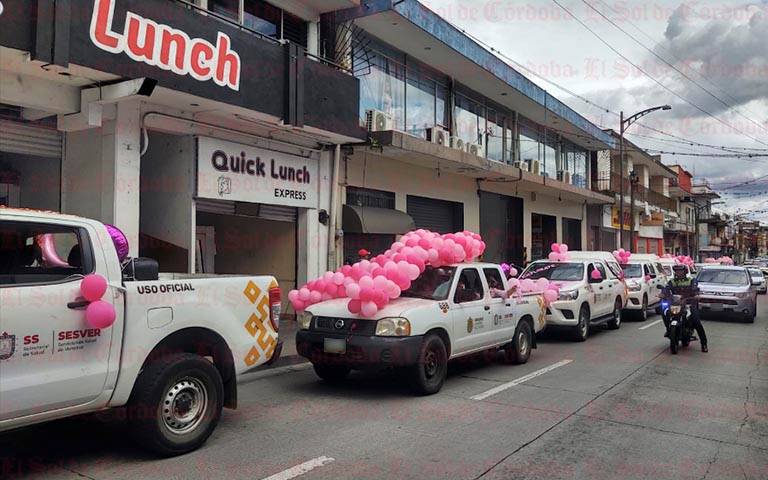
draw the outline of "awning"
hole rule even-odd
[[[381,234],[403,234],[415,229],[415,221],[407,214],[398,210],[381,208],[343,205],[343,230],[348,233]]]

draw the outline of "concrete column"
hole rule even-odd
[[[114,119],[105,120],[101,128],[92,129],[67,133],[65,157],[62,164],[62,211],[87,217],[115,225],[125,233],[130,243],[130,256],[138,256],[140,172],[140,109],[138,100],[117,104],[114,108]]]

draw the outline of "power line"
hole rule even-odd
[[[609,18],[602,12],[589,3],[587,0],[580,0],[586,5],[619,30],[631,39],[637,44],[674,70],[686,79],[698,87],[726,107],[733,110],[738,114],[764,131],[766,128],[751,118],[744,115],[740,112],[731,104],[723,100],[708,89],[679,69],[643,43]]]
[[[557,0],[551,0],[557,5],[566,12],[599,40],[616,54],[661,87],[676,97],[713,119],[733,130],[763,145],[768,146],[768,144],[738,129],[729,123],[715,116],[706,110],[695,104],[665,85],[660,81],[651,75],[641,67],[633,62],[591,28],[566,7]]]

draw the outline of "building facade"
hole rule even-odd
[[[266,272],[276,275],[285,291],[325,270],[335,253],[336,214],[331,179],[339,174],[340,145],[365,140],[357,118],[359,82],[350,70],[319,57],[319,21],[326,8],[342,8],[358,5],[356,1],[293,3],[290,11],[262,1],[103,0],[75,2],[4,0],[0,24],[0,176],[7,194],[0,197],[4,205],[47,209],[91,217],[120,227],[131,241],[131,255],[157,257],[164,272],[220,274]]]

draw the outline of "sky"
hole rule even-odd
[[[619,117],[613,112],[623,111],[629,115],[653,106],[670,104],[673,110],[652,113],[630,128],[627,138],[654,154],[661,150],[663,163],[682,165],[700,180],[706,180],[724,197],[719,209],[768,222],[768,0],[738,1],[691,0],[420,0],[428,7],[496,51],[522,73],[599,126],[619,130]],[[711,155],[743,155],[747,153],[763,157],[726,158]],[[683,156],[678,153],[692,153],[702,156]],[[710,148],[692,143],[728,148]]]

